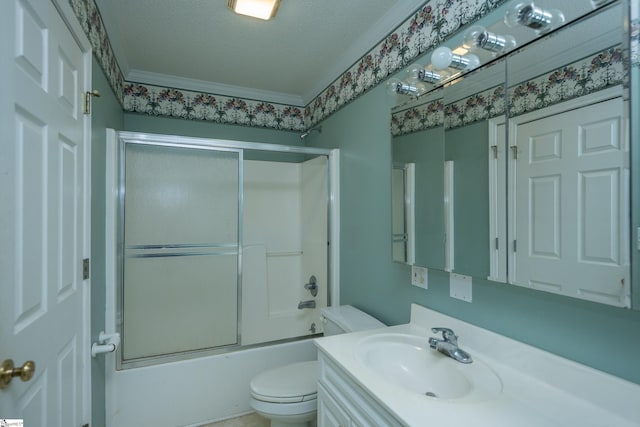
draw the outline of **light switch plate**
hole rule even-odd
[[[422,288],[427,289],[428,287],[428,269],[426,268],[413,265],[411,273],[412,277],[411,278],[411,284]]]
[[[460,299],[464,301],[471,302],[472,300],[472,280],[471,276],[466,276],[454,273],[450,273],[450,296],[454,298]]]

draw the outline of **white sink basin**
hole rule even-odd
[[[502,391],[502,384],[498,376],[484,363],[472,354],[473,362],[469,364],[460,363],[445,355],[430,348],[427,343],[427,337],[419,337],[414,335],[393,333],[395,334],[378,334],[362,339],[355,348],[361,363],[379,377],[408,391],[436,399],[458,399],[473,400],[494,397]]]

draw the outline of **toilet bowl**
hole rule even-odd
[[[250,405],[257,413],[271,421],[271,427],[309,427],[316,418],[317,414],[317,395],[318,361],[307,361],[278,367],[261,373],[254,377],[250,384],[251,397]],[[367,314],[351,306],[321,308],[325,336],[342,333],[384,327],[384,324]]]
[[[310,361],[286,365],[263,372],[252,379],[250,386],[251,392],[250,406],[260,415],[271,420],[271,426],[304,427],[316,417],[317,405],[317,393],[318,361]]]

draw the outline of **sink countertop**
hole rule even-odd
[[[500,335],[426,308],[413,304],[410,324],[315,339],[317,348],[344,369],[350,377],[400,421],[408,426],[417,427],[433,423],[442,426],[459,426],[466,422],[475,427],[489,426],[548,427],[560,426],[603,427],[636,427],[640,425],[640,385],[616,377]],[[428,337],[436,335],[430,332],[431,326],[452,328],[459,337],[459,347],[490,366],[502,381],[502,392],[497,396],[484,399],[438,399],[411,392],[380,377],[363,364],[357,353],[359,341],[367,337],[382,334],[407,334],[424,338],[426,347]]]

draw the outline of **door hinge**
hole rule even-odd
[[[517,145],[514,145],[510,147],[512,151],[512,155],[514,160],[517,160],[518,156],[518,149]]]
[[[495,250],[499,250],[499,238],[496,237],[495,240]]]
[[[496,159],[498,158],[498,147],[497,145],[493,145],[489,148],[491,148],[493,154],[493,158]]]
[[[83,280],[86,280],[90,278],[90,260],[89,258],[85,258],[84,260],[83,258]]]
[[[517,246],[516,242],[518,241],[514,240],[513,241],[513,252],[517,252]]]
[[[88,424],[83,424],[82,427],[87,427],[91,426],[87,423]]]
[[[85,93],[84,104],[84,108],[83,113],[86,115],[91,114],[91,98],[94,97],[100,97],[100,94],[98,90],[94,90],[92,91],[86,91]]]

